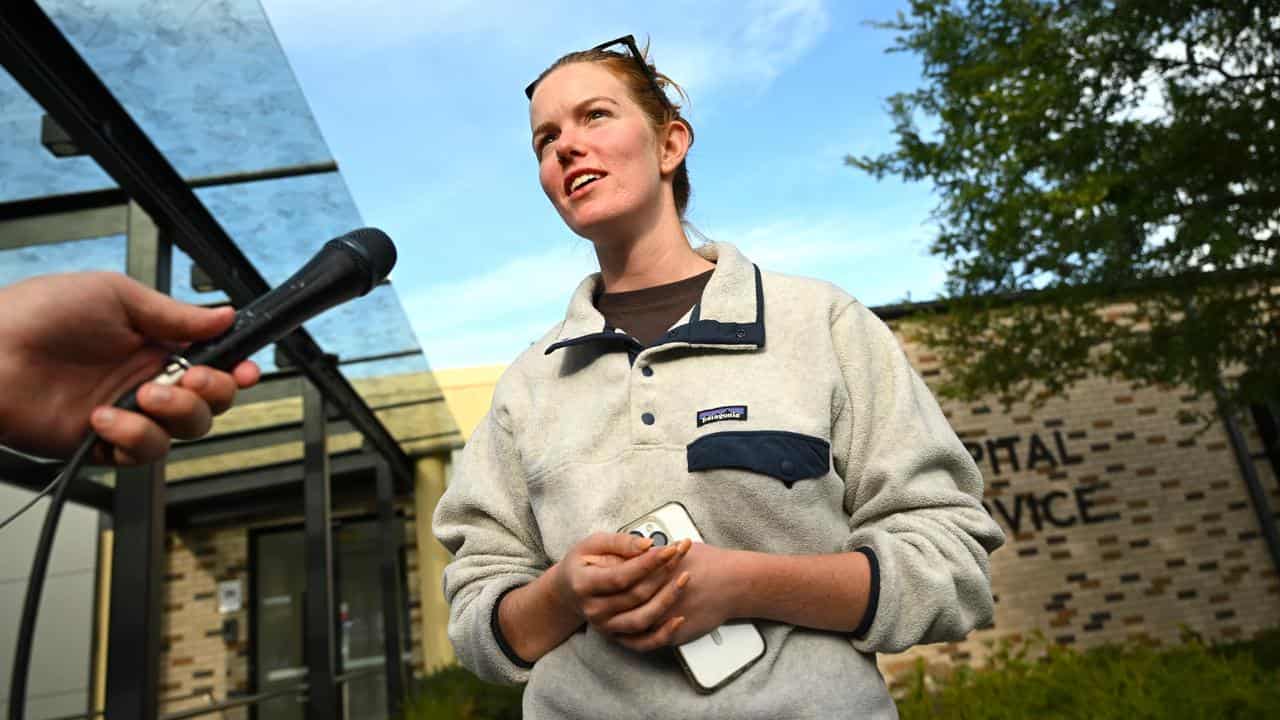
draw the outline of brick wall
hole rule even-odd
[[[1080,648],[1139,638],[1156,643],[1177,642],[1184,625],[1211,641],[1243,639],[1280,623],[1280,582],[1269,558],[1236,461],[1220,423],[1205,431],[1180,419],[1179,410],[1212,413],[1212,404],[1174,389],[1144,388],[1092,379],[1034,409],[1020,403],[1006,411],[995,398],[969,403],[942,401],[943,410],[984,471],[986,505],[1008,536],[1008,543],[990,558],[997,613],[992,627],[976,631],[964,642],[925,646],[880,658],[881,669],[894,682],[921,658],[936,671],[960,662],[981,665],[990,653],[989,643],[1040,632],[1048,641]],[[248,603],[247,527],[170,533],[163,691],[167,698],[209,689],[218,698],[249,690],[248,611],[222,616],[217,612],[216,582],[239,577]],[[405,588],[410,616],[414,673],[424,673],[424,621],[413,503],[404,501]],[[900,336],[911,361],[927,382],[937,381],[943,371],[936,355]],[[1280,507],[1280,487],[1266,459],[1256,464],[1274,510]],[[238,618],[238,638],[229,645],[220,638],[223,617]],[[165,705],[168,712],[208,702],[206,698]]]
[[[244,528],[172,532],[167,537],[168,572],[165,577],[165,609],[162,653],[160,660],[162,669],[161,698],[179,698],[200,692],[201,697],[165,702],[162,712],[174,712],[207,704],[214,698],[221,702],[230,694],[249,691],[248,592],[248,531]],[[217,584],[225,579],[241,581],[244,606],[240,612],[219,614]],[[223,620],[234,619],[238,627],[235,638],[229,643],[223,639]],[[243,709],[224,713],[226,720],[242,720],[248,716]]]
[[[932,670],[943,671],[953,663],[983,664],[993,641],[1022,638],[1037,630],[1050,642],[1081,648],[1138,638],[1158,644],[1177,642],[1184,625],[1210,641],[1245,639],[1280,623],[1280,582],[1266,548],[1237,462],[1220,422],[1207,430],[1180,417],[1180,409],[1212,413],[1212,403],[1169,388],[1144,388],[1096,379],[1075,385],[1068,397],[1053,397],[1037,410],[1020,403],[1005,411],[996,398],[972,403],[942,401],[944,412],[981,467],[985,481],[985,504],[1007,534],[1008,542],[990,558],[996,605],[994,626],[974,632],[966,641],[917,647],[905,653],[881,656],[880,665],[888,678],[899,680],[921,657]],[[912,364],[929,383],[941,377],[938,357],[899,334]],[[1280,507],[1280,490],[1266,460],[1257,463],[1273,509]]]
[[[252,527],[243,525],[226,528],[169,532],[167,539],[168,570],[165,579],[166,597],[161,661],[162,673],[161,693],[163,698],[177,698],[164,703],[163,712],[175,712],[255,691],[250,677],[249,594],[249,540]],[[417,556],[412,503],[408,500],[397,503],[403,518],[405,561],[403,584],[410,616],[412,667],[415,675],[422,675],[423,667],[421,612],[416,578]],[[243,606],[239,612],[220,614],[217,591],[219,581],[240,580]],[[224,620],[235,620],[237,627],[233,642],[224,641],[222,630]],[[225,711],[225,720],[247,720],[247,709]],[[347,509],[347,514],[367,515],[371,508]],[[283,524],[297,526],[301,518],[290,518]],[[282,524],[277,520],[265,526]],[[187,698],[198,692],[200,697]]]

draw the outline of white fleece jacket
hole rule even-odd
[[[698,304],[659,342],[647,347],[607,325],[591,301],[600,276],[586,277],[572,298],[566,318],[514,362],[498,383],[490,412],[475,431],[433,518],[435,535],[455,556],[445,572],[444,590],[451,607],[449,633],[461,663],[486,679],[525,684],[525,718],[777,718],[896,717],[896,710],[874,662],[874,652],[897,652],[918,643],[958,640],[993,616],[987,556],[1004,542],[1003,534],[981,505],[981,474],[886,326],[860,303],[829,283],[759,271],[731,245],[717,242],[697,249],[717,266]],[[669,501],[683,502],[709,544],[783,555],[863,550],[872,561],[871,605],[852,636],[757,620],[766,641],[766,655],[741,676],[711,695],[700,695],[689,685],[671,651],[636,654],[586,628],[529,666],[513,655],[497,631],[494,610],[503,593],[533,580],[590,532],[611,531]]]

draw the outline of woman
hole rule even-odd
[[[629,37],[557,60],[529,89],[532,142],[542,188],[570,229],[593,243],[601,267],[574,292],[566,317],[508,368],[434,516],[434,532],[456,556],[444,575],[452,641],[463,664],[489,680],[525,683],[524,717],[622,718],[627,717],[895,717],[896,713],[873,655],[961,637],[993,616],[987,560],[1004,536],[981,506],[981,475],[886,327],[863,306],[829,283],[762,272],[726,242],[691,248],[681,225],[690,190],[685,162],[693,131],[660,87],[670,81],[647,65]],[[765,636],[766,655],[735,680],[708,696],[694,691],[669,650],[736,618],[750,618]],[[670,500],[683,503],[707,542],[658,548],[615,530]]]

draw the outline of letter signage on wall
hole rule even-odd
[[[1119,513],[1100,513],[1093,494],[1101,488],[1095,485],[1078,484],[1070,490],[1053,490],[1041,493],[1024,492],[1005,497],[996,497],[982,503],[989,513],[1002,522],[1014,533],[1021,532],[1025,526],[1040,531],[1046,526],[1061,528],[1100,523],[1120,519]],[[1062,432],[1054,430],[1051,444],[1035,432],[1028,436],[1014,435],[989,439],[982,443],[964,442],[966,447],[989,479],[1007,472],[1035,471],[1045,468],[1054,469],[1083,463],[1083,457],[1070,452]]]

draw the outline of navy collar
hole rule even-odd
[[[662,338],[649,347],[673,345],[733,349],[761,349],[765,342],[764,303],[760,270],[729,243],[709,243],[694,250],[716,265],[699,301],[682,320]],[[565,347],[586,344],[615,345],[620,349],[639,351],[645,347],[621,330],[608,326],[592,300],[601,283],[600,273],[594,273],[583,280],[575,291],[564,320],[555,339],[544,353],[548,354]]]

